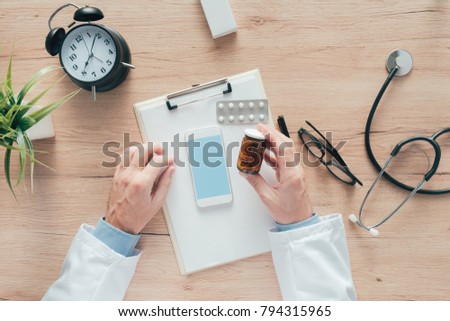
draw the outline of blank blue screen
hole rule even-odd
[[[223,148],[220,135],[216,135],[214,136],[204,137],[188,141],[188,149],[190,164],[192,170],[197,198],[201,199],[231,194]]]

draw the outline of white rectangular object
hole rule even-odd
[[[212,36],[215,39],[219,37],[224,36],[237,31],[237,25],[235,20],[228,0],[201,0],[201,4],[207,20]]]
[[[37,123],[26,131],[27,134],[30,139],[31,140],[35,140],[54,137],[55,135],[52,119],[51,114],[42,119]],[[34,106],[30,108],[30,109],[27,113],[31,113],[36,111],[43,107],[39,106]]]
[[[199,208],[196,203],[189,166],[187,162],[188,156],[187,151],[179,150],[178,155],[179,162],[184,162],[185,166],[177,166],[163,209],[181,274],[185,275],[202,270],[271,251],[267,231],[276,224],[252,187],[240,175],[236,167],[240,144],[246,128],[256,128],[256,124],[244,124],[232,126],[221,126],[222,135],[225,151],[232,142],[235,146],[227,158],[231,162],[228,169],[233,195],[233,201],[230,205],[205,208]],[[210,126],[217,126],[216,113],[216,103],[220,100],[267,99],[258,69],[241,74],[232,76],[227,79],[232,88],[231,93],[221,94],[225,85],[209,87],[200,91],[169,99],[163,96],[133,105],[136,115],[143,142],[161,142],[170,155],[175,156],[172,143],[177,135],[180,141],[185,141],[184,133],[193,129]],[[261,173],[272,185],[275,181],[274,171],[269,166],[262,166]],[[269,109],[268,126],[274,127]],[[177,109],[169,110],[168,105],[178,105]]]

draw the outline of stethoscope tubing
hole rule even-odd
[[[370,232],[370,230],[376,228],[384,223],[402,208],[405,203],[414,195],[420,191],[424,184],[432,178],[438,169],[441,158],[441,150],[439,144],[434,140],[435,134],[431,137],[421,136],[417,136],[406,139],[397,144],[392,151],[389,158],[387,160],[369,189],[360,207],[358,219],[355,223],[364,229]],[[402,148],[408,144],[415,142],[416,141],[423,141],[431,145],[434,149],[435,155],[433,164],[429,170],[425,173],[423,178],[396,208],[379,222],[370,226],[366,226],[363,221],[363,212],[367,201],[373,190],[383,175],[385,174],[388,167],[396,156],[398,155]]]
[[[370,226],[366,226],[363,221],[363,214],[364,208],[368,199],[376,185],[383,175],[383,174],[394,158],[396,156],[390,156],[375,180],[369,189],[360,207],[358,219],[357,224],[364,229],[368,231],[377,227],[383,224],[401,209],[406,202],[420,190],[420,189],[427,181],[425,178],[416,186],[394,210],[379,222]]]
[[[365,129],[365,143],[366,151],[370,161],[377,171],[382,171],[382,167],[376,158],[372,150],[371,145],[370,137],[371,133],[371,128],[374,116],[383,95],[387,88],[399,69],[398,67],[394,67],[390,72],[388,76],[375,99],[367,119]],[[399,181],[392,176],[386,171],[382,172],[382,176],[390,182],[399,187],[406,190],[410,191],[414,191],[416,187],[405,184]],[[439,195],[446,194],[450,193],[450,189],[443,189],[433,190],[423,189],[419,189],[416,193],[420,194],[435,195]],[[449,132],[450,128],[447,128],[442,131],[437,133],[431,137],[427,137],[431,140],[434,140],[444,133]]]

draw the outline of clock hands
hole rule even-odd
[[[95,43],[96,38],[97,38],[96,34],[95,33],[94,37],[91,47],[91,49],[89,53],[92,54],[94,45]]]
[[[85,71],[87,66],[88,66],[89,63],[92,57],[94,57],[93,53],[91,52],[90,51],[87,61],[86,60],[85,65],[83,71]]]
[[[100,62],[103,63],[103,60],[100,59],[94,55],[91,56],[96,59]]]
[[[90,51],[89,49],[83,36],[82,38],[88,52],[88,58],[86,62],[85,63],[83,71],[86,71],[87,66],[88,66],[91,59],[92,58],[94,58],[98,60],[102,63],[103,63],[103,61],[94,55],[93,50],[96,38],[97,38],[97,35],[95,33],[94,37]]]
[[[92,49],[94,45],[96,36],[94,35],[93,43],[92,44],[91,49],[90,51],[85,40],[83,35],[82,38],[83,42],[88,52],[88,58],[86,62],[85,63],[84,67],[83,72],[85,72],[87,67],[88,66],[90,61],[93,56],[92,51]]]
[[[94,34],[94,38],[92,44],[91,49],[89,53],[89,57],[87,63],[89,62],[92,57],[98,59],[98,58],[94,56],[93,51],[94,46],[96,38],[97,38],[96,34]],[[96,86],[92,86],[91,89],[93,97],[93,100],[96,101]]]
[[[90,54],[86,62],[85,61],[85,65],[83,71],[85,71],[87,66],[88,66],[89,62],[91,58]]]
[[[84,38],[84,36],[82,36],[82,39],[86,48],[88,52],[88,55],[90,53],[89,49]]]
[[[82,34],[82,39],[85,46],[88,52],[88,58],[86,62],[85,63],[83,71],[84,73],[88,65],[91,58],[91,53],[88,47],[83,35]]]

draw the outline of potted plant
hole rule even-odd
[[[40,162],[36,160],[32,142],[27,133],[27,131],[70,99],[77,94],[79,90],[73,92],[55,101],[33,111],[30,111],[51,88],[53,85],[38,94],[34,97],[25,101],[26,94],[37,85],[45,74],[60,68],[56,66],[45,67],[34,75],[16,95],[12,87],[12,74],[11,70],[12,62],[12,54],[11,54],[6,74],[6,78],[2,81],[0,91],[0,146],[5,149],[4,162],[4,172],[7,183],[15,198],[16,197],[11,180],[11,173],[10,169],[11,161],[11,155],[13,151],[19,153],[19,169],[15,186],[19,185],[23,180],[26,169],[27,158],[29,160],[31,181],[31,191],[33,191],[33,180],[34,164]]]

